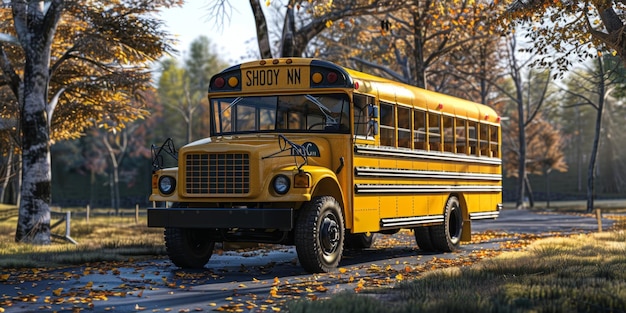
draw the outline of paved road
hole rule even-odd
[[[0,271],[4,275],[11,273],[11,277],[0,286],[0,307],[6,312],[68,312],[84,310],[95,312],[130,312],[137,311],[160,312],[185,312],[221,310],[267,312],[280,308],[284,301],[297,297],[320,298],[327,297],[339,291],[381,286],[390,286],[402,279],[417,276],[429,269],[468,264],[489,255],[489,251],[516,249],[515,243],[530,238],[563,234],[597,231],[598,225],[595,217],[545,213],[540,214],[522,210],[504,210],[498,220],[473,222],[473,231],[481,240],[463,245],[460,251],[453,253],[433,254],[418,250],[410,233],[402,232],[393,236],[380,236],[372,249],[361,251],[346,251],[338,272],[330,274],[310,275],[303,271],[297,263],[295,249],[291,247],[266,248],[240,252],[228,251],[214,255],[203,271],[184,271],[178,269],[165,259],[114,266],[104,264],[64,269],[32,275],[29,271]],[[25,277],[37,276],[37,279],[19,279],[20,274],[26,273]],[[603,219],[604,230],[610,226],[611,220]]]

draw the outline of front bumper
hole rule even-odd
[[[293,226],[294,209],[290,208],[285,209],[259,208],[147,208],[148,227],[167,227],[190,228],[222,228],[227,229],[231,228],[254,229],[268,229],[291,230]]]

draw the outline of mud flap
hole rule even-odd
[[[463,227],[460,240],[465,242],[471,240],[471,220],[464,220],[463,225]]]

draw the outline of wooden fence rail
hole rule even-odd
[[[7,219],[13,217],[18,216],[18,209],[16,208],[7,208],[9,209],[4,209],[0,210],[0,219]]]

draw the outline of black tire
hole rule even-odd
[[[421,227],[417,227],[413,229],[416,242],[416,243],[421,250],[431,252],[429,251],[434,251],[435,249],[431,240],[430,231],[430,226],[423,226]]]
[[[462,211],[457,196],[450,196],[447,201],[444,210],[444,223],[440,225],[430,226],[430,236],[434,248],[440,251],[446,252],[450,252],[458,249],[462,232],[463,224],[463,220]]]
[[[344,221],[340,207],[337,201],[332,196],[323,196],[314,198],[302,208],[297,221],[295,236],[295,240],[296,249],[301,266],[307,271],[313,273],[331,272],[337,268],[342,256],[345,232],[344,227]]]
[[[360,233],[358,234],[346,234],[345,245],[345,249],[353,249],[358,250],[363,249],[367,249],[371,247],[374,241],[374,234]]]
[[[173,228],[165,228],[164,234],[166,249],[170,260],[177,266],[181,268],[203,268],[212,255],[215,242],[210,240],[210,234],[207,230],[201,229]]]

